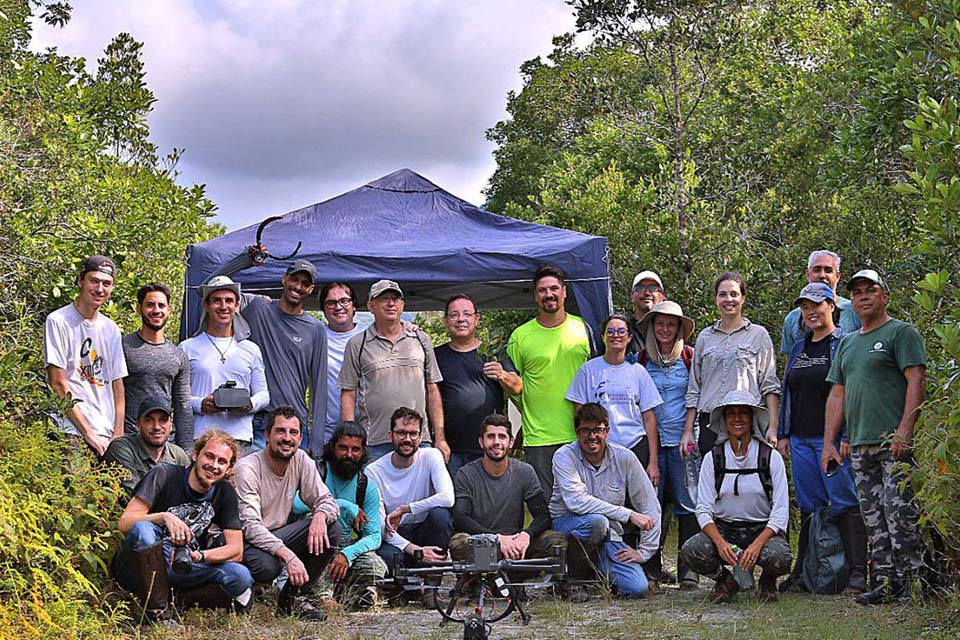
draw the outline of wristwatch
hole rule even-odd
[[[204,563],[206,562],[205,557],[205,551],[203,550],[199,550],[198,552],[200,556],[200,560],[199,561],[200,563]]]

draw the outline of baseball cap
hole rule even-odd
[[[864,279],[880,286],[884,291],[888,291],[886,284],[877,272],[872,269],[863,269],[854,274],[847,282],[847,287],[848,289],[852,288],[854,281],[860,279]]]
[[[174,413],[172,409],[167,401],[157,396],[151,396],[142,401],[139,407],[138,415],[138,419],[142,419],[150,413],[154,411],[161,411],[170,416]]]
[[[114,262],[108,257],[101,255],[94,255],[83,260],[80,272],[80,278],[83,278],[86,273],[93,272],[99,272],[114,278],[116,274],[116,268]]]
[[[241,291],[240,284],[235,282],[229,277],[224,275],[220,275],[210,279],[208,282],[200,286],[201,297],[204,302],[212,292],[223,289],[228,289],[234,292],[239,299]]]
[[[311,284],[316,282],[317,276],[317,272],[315,266],[307,260],[303,259],[297,259],[287,268],[286,275],[291,275],[295,273],[302,272],[306,273],[311,278]]]
[[[372,285],[369,293],[368,300],[372,300],[387,291],[396,291],[403,299],[403,293],[399,285],[394,281],[385,279],[381,279]]]
[[[821,282],[810,283],[803,287],[799,295],[793,303],[795,306],[800,304],[801,300],[808,300],[817,304],[821,303],[825,300],[830,300],[836,302],[836,297],[834,292],[830,286]]]
[[[631,289],[635,288],[640,282],[647,279],[655,281],[663,290],[663,284],[660,278],[656,273],[652,271],[647,270],[639,273],[634,277]]]

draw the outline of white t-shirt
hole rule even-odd
[[[412,464],[407,468],[399,469],[392,464],[392,454],[383,456],[366,467],[367,476],[378,486],[384,511],[381,521],[386,525],[386,515],[402,504],[409,504],[411,512],[401,518],[400,524],[415,524],[425,520],[428,511],[434,507],[451,508],[454,504],[454,493],[453,484],[445,465],[443,457],[439,450],[432,448],[418,448]],[[397,533],[391,534],[384,530],[383,540],[402,550],[410,543]]]
[[[368,325],[358,324],[348,332],[338,332],[331,329],[329,325],[325,325],[327,340],[327,373],[328,379],[327,388],[328,398],[323,443],[327,442],[340,422],[340,397],[341,391],[338,385],[338,378],[343,362],[346,345],[350,338],[364,331]]]
[[[608,363],[601,357],[596,357],[583,364],[575,375],[565,397],[572,402],[583,404],[594,402],[601,404],[609,413],[609,441],[627,448],[635,447],[645,435],[642,417],[642,412],[652,409],[662,404],[662,398],[647,370],[642,365],[626,362],[615,366]]]
[[[67,374],[68,387],[73,399],[78,401],[76,407],[86,418],[94,434],[108,438],[114,435],[115,408],[112,381],[126,377],[128,373],[123,353],[120,330],[114,322],[98,312],[93,321],[89,321],[80,314],[74,304],[70,303],[46,317],[44,347],[45,366],[55,366],[64,370]],[[81,435],[74,424],[65,416],[55,415],[54,419],[61,431],[76,435]]]
[[[194,439],[199,438],[207,429],[220,428],[239,441],[251,442],[253,434],[253,414],[269,405],[269,394],[265,377],[264,362],[259,347],[250,339],[237,341],[234,337],[214,337],[202,332],[194,337],[182,342],[179,347],[188,355],[190,367],[191,399],[194,415]],[[211,414],[201,414],[202,400],[226,382],[233,380],[238,387],[250,390],[252,409],[250,413],[243,414],[224,411]]]

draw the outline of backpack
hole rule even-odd
[[[368,479],[362,468],[357,473],[357,482],[355,498],[354,502],[359,508],[363,508],[368,483]],[[327,474],[327,465],[325,461],[321,460],[317,460],[316,465],[322,479],[325,483]],[[360,531],[355,532],[360,535]]]
[[[715,480],[715,486],[718,499],[725,474],[735,474],[737,477],[734,484],[734,494],[739,496],[738,487],[739,476],[757,474],[768,500],[772,500],[773,489],[770,468],[770,461],[773,448],[766,442],[757,439],[759,446],[757,468],[731,469],[726,468],[725,455],[725,442],[719,443],[713,447],[712,452]]]
[[[681,358],[689,372],[691,368],[693,356],[693,347],[685,344],[682,349]],[[645,367],[649,359],[649,355],[644,348],[637,356],[637,363]]]
[[[838,594],[845,588],[849,577],[849,569],[840,532],[833,519],[829,516],[827,507],[822,507],[811,515],[808,524],[808,540],[801,570],[802,582],[809,592],[819,594]]]

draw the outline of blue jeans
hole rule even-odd
[[[398,534],[413,544],[420,546],[435,546],[445,550],[448,546],[453,533],[453,522],[450,510],[442,507],[435,507],[428,510],[426,519],[419,523],[411,524],[401,524],[398,528]],[[404,566],[412,566],[416,564],[413,556],[405,554],[403,550],[387,542],[383,542],[377,552],[387,565],[388,575],[392,576],[397,562]]]
[[[823,446],[823,437],[803,437],[790,435],[790,444],[792,471],[796,497],[800,510],[806,513],[811,513],[824,506],[829,506],[829,511],[832,516],[840,515],[850,509],[859,508],[859,500],[854,480],[853,465],[849,459],[845,460],[837,474],[832,477],[827,477],[820,464]]]
[[[209,583],[217,584],[230,596],[236,598],[253,586],[253,579],[249,570],[244,565],[235,562],[213,563],[194,563],[188,573],[182,574],[174,572],[171,567],[172,548],[171,541],[167,540],[162,543],[167,564],[167,576],[168,584],[175,589],[187,589]],[[115,557],[112,567],[114,575],[120,585],[129,591],[136,591],[137,583],[130,555],[134,552],[142,551],[161,541],[163,530],[160,526],[146,521],[137,522],[124,539],[122,547]]]
[[[609,521],[605,516],[598,514],[573,515],[569,514],[559,516],[553,519],[553,529],[559,532],[585,542],[596,544],[599,548],[598,569],[609,581],[615,593],[626,598],[641,598],[646,595],[648,588],[648,580],[641,564],[623,562],[616,559],[617,550],[629,548],[624,542],[610,539]]]
[[[680,457],[679,446],[659,446],[658,451],[658,463],[660,474],[660,481],[657,487],[658,499],[662,508],[668,498],[665,494],[668,483],[671,490],[671,496],[674,506],[674,515],[679,516],[694,515],[696,506],[689,495],[686,486],[684,462]]]
[[[482,457],[482,452],[472,452],[474,451],[458,452],[452,451],[449,462],[447,465],[447,469],[451,479],[455,479],[457,472],[459,468]]]

